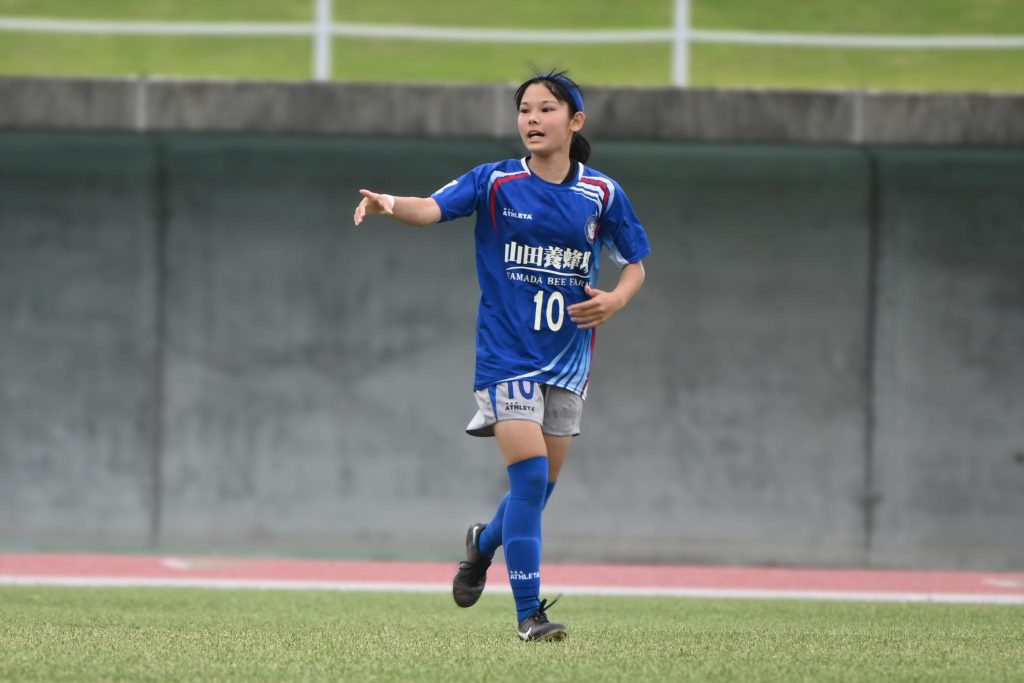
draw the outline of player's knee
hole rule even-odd
[[[548,479],[548,467],[547,456],[538,456],[514,464],[509,467],[511,490],[511,495],[533,502],[541,503],[546,495]]]

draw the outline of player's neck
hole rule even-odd
[[[562,183],[572,167],[572,160],[566,155],[561,155],[539,156],[535,154],[528,159],[527,163],[532,173],[545,181],[556,184]]]

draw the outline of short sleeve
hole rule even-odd
[[[435,191],[431,196],[437,203],[441,211],[440,223],[472,215],[476,209],[481,192],[480,181],[482,167],[477,167]]]
[[[628,198],[619,186],[615,183],[613,198],[602,219],[602,229],[603,241],[616,265],[621,268],[630,263],[634,263],[647,257],[651,252],[646,233]]]

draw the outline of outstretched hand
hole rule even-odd
[[[360,225],[365,217],[382,214],[389,215],[393,214],[394,204],[394,198],[390,195],[381,193],[377,193],[361,188],[360,193],[364,196],[355,210],[353,219],[356,226]]]
[[[625,301],[618,295],[612,292],[595,289],[588,285],[583,289],[591,299],[571,305],[567,309],[571,320],[576,323],[579,329],[593,329],[606,322],[616,313],[624,307]]]

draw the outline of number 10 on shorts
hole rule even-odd
[[[563,294],[559,291],[551,292],[547,299],[546,307],[544,302],[545,292],[539,289],[533,299],[535,306],[534,330],[539,332],[542,328],[542,313],[548,328],[552,331],[557,331],[561,328],[564,321],[564,313],[565,307]]]

